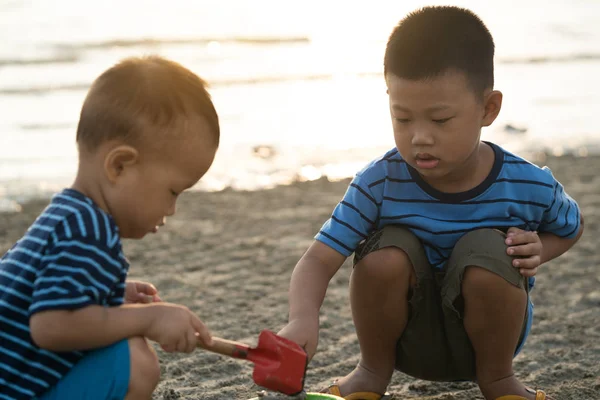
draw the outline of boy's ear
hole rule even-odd
[[[482,126],[490,126],[498,116],[501,109],[503,94],[499,91],[492,91],[484,96],[484,114],[482,122]]]
[[[106,156],[104,162],[104,171],[110,183],[115,183],[117,179],[121,176],[127,168],[136,164],[139,160],[139,152],[133,147],[126,145],[120,145],[110,150],[110,151]]]

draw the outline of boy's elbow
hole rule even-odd
[[[60,313],[62,312],[50,311],[44,311],[34,314],[30,319],[30,334],[33,342],[40,348],[45,350],[57,352],[66,350],[63,338],[66,325],[61,322],[62,319]]]
[[[583,234],[584,230],[584,219],[583,214],[580,214],[580,225],[578,233],[576,237],[576,241],[580,239]]]

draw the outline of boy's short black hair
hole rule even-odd
[[[161,146],[161,139],[168,139],[169,132],[186,125],[186,119],[203,118],[209,127],[214,145],[218,146],[220,133],[218,116],[204,81],[194,73],[176,62],[157,56],[126,58],[100,75],[93,83],[82,106],[77,132],[77,143],[89,151],[93,151],[105,141],[118,139],[131,144],[136,144],[141,140]]]
[[[492,89],[494,84],[494,67],[493,62],[495,46],[491,34],[479,17],[469,10],[450,6],[432,6],[419,9],[411,13],[401,20],[391,34],[387,44],[384,61],[384,75],[392,74],[400,78],[415,80],[431,78],[452,70],[464,73],[472,89],[478,94],[483,94],[485,89]]]

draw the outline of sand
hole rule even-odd
[[[255,192],[188,193],[182,196],[178,212],[159,233],[140,241],[125,241],[125,250],[131,262],[131,278],[148,280],[157,286],[164,300],[185,304],[200,315],[214,335],[254,345],[261,329],[279,330],[285,323],[287,316],[287,289],[292,269],[345,191],[348,181],[332,183],[321,180]],[[600,158],[552,158],[545,161],[581,206],[586,220],[586,234],[569,253],[542,267],[532,297],[535,304],[535,319],[533,329],[525,348],[515,361],[516,374],[530,386],[544,389],[558,399],[600,399],[600,254],[597,249],[600,226]],[[250,399],[260,390],[251,380],[252,364],[223,357],[200,350],[190,354],[168,354],[158,350],[163,376],[153,399]],[[358,360],[358,346],[351,318],[347,289],[351,268],[349,260],[331,282],[322,312],[319,350],[309,366],[306,390],[314,391],[352,370]],[[397,372],[389,388],[396,399],[482,399],[478,389],[471,383],[435,383],[416,380]],[[48,200],[38,200],[24,205],[21,214],[0,214],[0,253],[4,253],[24,232]]]

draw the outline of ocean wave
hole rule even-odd
[[[38,124],[33,123],[31,124],[25,124],[19,125],[19,129],[26,131],[36,131],[40,130],[59,129],[69,129],[74,127],[74,124],[66,123],[42,124],[44,123]]]
[[[64,64],[75,63],[81,60],[77,55],[71,54],[69,55],[57,55],[49,57],[39,58],[14,58],[0,59],[0,68],[4,67],[15,66],[41,65]]]
[[[331,73],[317,74],[288,75],[278,76],[265,76],[216,79],[206,79],[211,87],[235,86],[240,85],[252,85],[270,83],[278,83],[300,81],[323,81],[335,79],[338,75]],[[82,83],[62,84],[58,84],[48,85],[0,88],[0,95],[35,95],[61,91],[81,91],[88,90],[91,83]],[[356,73],[351,75],[359,78],[376,77],[380,77],[384,74],[376,72],[367,72],[363,73]]]
[[[301,36],[297,37],[267,37],[234,36],[230,37],[198,38],[175,38],[171,39],[151,38],[127,39],[119,39],[93,42],[71,43],[58,43],[51,45],[55,48],[62,50],[70,50],[105,49],[117,47],[150,47],[163,46],[186,45],[196,44],[201,45],[207,45],[211,43],[249,44],[252,45],[270,45],[293,44],[310,43],[310,38]]]
[[[503,64],[529,64],[552,63],[566,63],[576,61],[596,61],[600,60],[600,53],[579,53],[577,54],[555,55],[550,55],[530,57],[515,57],[513,58],[509,57],[499,58],[496,62]]]

